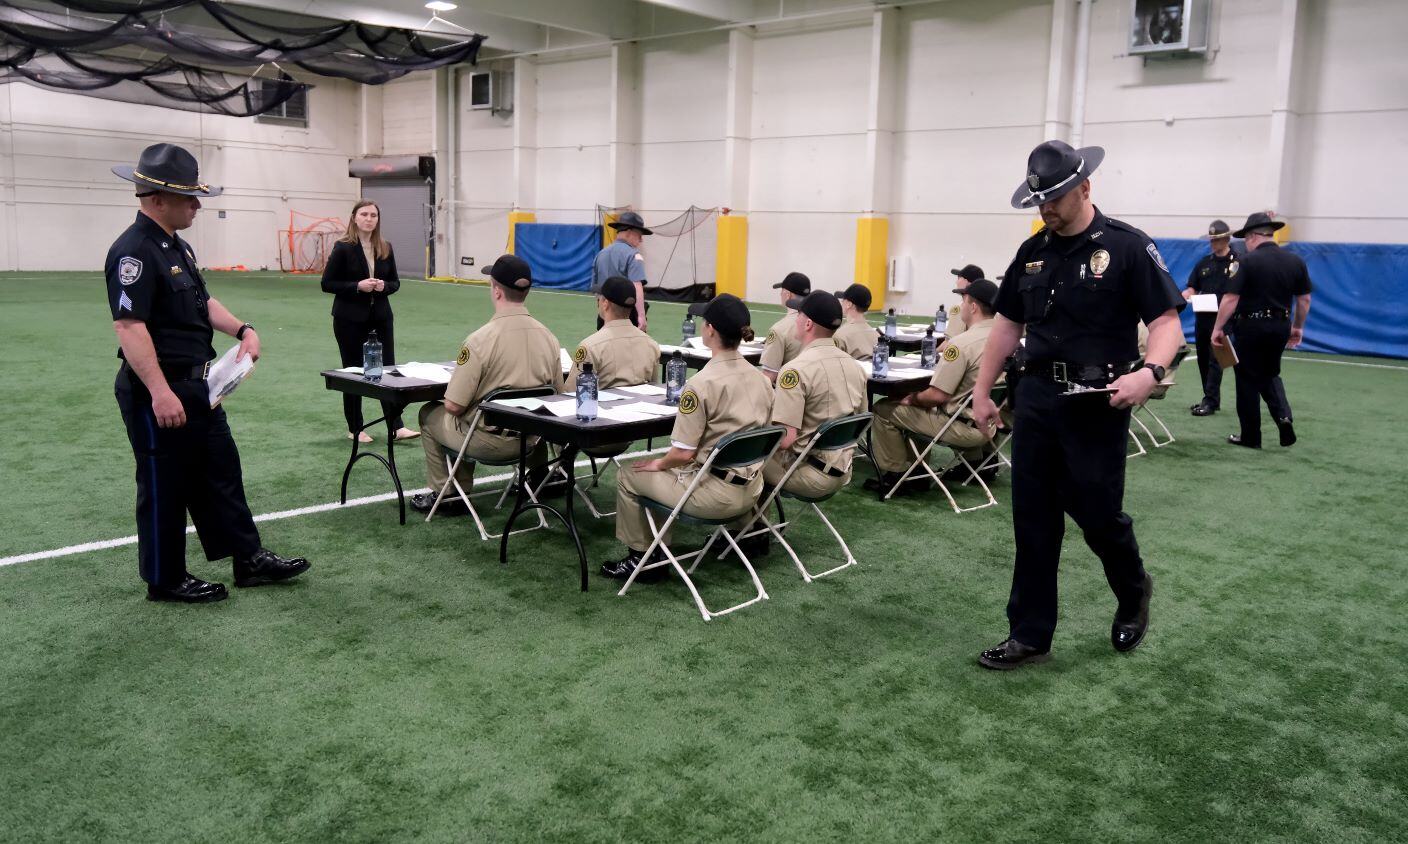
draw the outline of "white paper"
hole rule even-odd
[[[1218,311],[1219,307],[1216,294],[1196,294],[1190,298],[1194,313],[1214,313]]]
[[[652,416],[672,416],[676,414],[677,406],[645,402],[635,402],[629,404],[613,406],[613,410],[620,410],[629,412],[646,414]]]
[[[576,410],[576,405],[575,401],[547,401],[542,403],[542,409],[544,409],[555,417],[566,417],[574,415]]]
[[[404,377],[427,381],[434,383],[441,383],[448,384],[452,373],[444,366],[440,364],[417,362],[409,363],[396,365],[395,369]]]
[[[620,407],[612,408],[600,408],[598,412],[598,418],[621,422],[630,422],[645,421],[654,418],[650,415],[626,410]]]
[[[663,385],[651,384],[641,384],[643,385],[625,386],[619,386],[613,389],[620,393],[624,393],[641,396],[662,396],[666,394],[666,390]]]
[[[893,367],[889,369],[888,374],[893,377],[902,378],[932,377],[933,370],[917,368]]]
[[[358,374],[362,374],[363,370],[362,366],[349,366],[334,370],[338,372]]]
[[[697,350],[701,350],[707,348],[704,344],[703,338],[697,336],[686,339],[684,342],[685,347]]]
[[[240,346],[237,344],[229,349],[211,366],[207,374],[209,406],[214,408],[227,396],[235,390],[243,380],[247,378],[254,368],[254,362],[251,356],[247,355],[236,361]]]
[[[867,377],[873,377],[873,369],[872,362],[868,360],[855,360],[855,363],[862,368]]]
[[[628,396],[613,392],[610,390],[600,390],[598,394],[598,402],[617,400],[628,398]],[[575,389],[571,390],[563,390],[559,395],[576,397]]]
[[[569,372],[572,367],[572,359],[568,352],[564,348],[560,348],[560,365],[564,374]]]
[[[933,327],[931,323],[917,323],[915,324],[907,324],[899,327],[899,331],[923,335],[927,329]]]
[[[660,347],[663,353],[671,353],[678,351],[694,356],[699,356],[708,357],[712,355],[712,351],[706,348],[702,349],[696,349],[691,347],[661,344]]]
[[[489,402],[501,406],[523,409],[530,411],[536,410],[545,404],[540,398],[528,398],[493,399]]]

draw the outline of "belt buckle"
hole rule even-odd
[[[206,361],[203,365],[202,380],[207,380],[211,365],[211,361]]]
[[[1068,389],[1070,384],[1068,377],[1068,371],[1066,361],[1053,361],[1051,365],[1052,369],[1053,379],[1060,383],[1066,384]]]

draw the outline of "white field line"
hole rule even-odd
[[[138,537],[134,535],[120,538],[95,541],[44,551],[33,552],[0,558],[0,567],[132,545],[137,543]],[[397,494],[390,492],[348,500],[345,505],[333,502],[256,515],[253,520],[257,523],[273,521],[395,500]],[[507,472],[494,475],[474,478],[476,484],[509,480],[515,473]],[[642,450],[619,455],[618,459],[666,453],[665,448],[651,450]],[[416,493],[429,492],[427,488],[404,491],[407,498]],[[589,467],[590,461],[582,460],[574,463],[575,468]],[[186,533],[192,535],[195,531],[193,526],[187,526]]]

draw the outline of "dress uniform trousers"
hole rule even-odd
[[[239,454],[222,408],[210,409],[205,380],[175,380],[168,382],[184,407],[187,423],[179,428],[158,428],[150,394],[140,378],[125,364],[119,371],[115,383],[116,397],[136,460],[138,552],[140,577],[151,585],[178,585],[186,576],[186,515],[188,511],[208,560],[247,558],[261,549],[260,537],[244,495]]]
[[[1212,351],[1211,336],[1216,320],[1217,313],[1197,313],[1195,317],[1195,333],[1196,353],[1202,386],[1204,391],[1204,403],[1215,409],[1220,407],[1220,387],[1222,379],[1222,369]]]
[[[639,472],[627,465],[619,472],[616,513],[616,537],[631,550],[644,552],[653,541],[640,498],[645,497],[673,506],[683,498],[696,472],[670,470],[651,472]],[[704,518],[739,517],[729,526],[734,529],[744,528],[765,482],[760,470],[746,485],[733,484],[711,474],[702,479],[682,512]],[[663,523],[665,516],[656,514],[656,527]],[[670,533],[665,532],[664,541],[668,544]]]
[[[850,481],[850,470],[841,476],[835,476],[821,470],[810,464],[804,464],[795,470],[785,486],[786,491],[806,499],[818,499],[831,495]],[[796,453],[790,450],[786,452],[776,451],[764,465],[764,476],[766,484],[771,487],[776,487],[796,457]]]
[[[930,439],[940,431],[950,418],[941,411],[900,404],[895,401],[883,401],[873,407],[872,441],[875,461],[883,472],[900,472],[906,469],[914,458],[905,443],[905,431],[911,431]],[[969,423],[959,418],[946,432],[941,442],[958,450],[971,462],[982,459],[988,439]]]
[[[333,317],[334,334],[338,345],[342,367],[361,366],[363,362],[363,346],[371,332],[375,331],[383,347],[383,365],[390,368],[396,362],[392,319],[374,319],[367,322],[360,322]],[[344,414],[349,431],[356,432],[363,428],[362,397],[350,394],[343,394]],[[382,409],[392,432],[400,429],[403,425],[400,412],[393,404],[382,402]]]
[[[1122,509],[1130,411],[1110,408],[1107,393],[1086,397],[1058,397],[1064,388],[1048,378],[1028,375],[1019,382],[1012,446],[1012,510],[1016,550],[1012,589],[1007,609],[1011,637],[1026,645],[1042,650],[1049,648],[1057,621],[1057,575],[1067,512],[1083,531],[1085,542],[1102,562],[1108,583],[1118,599],[1117,617],[1124,621],[1138,613],[1145,574],[1130,518]]]
[[[441,403],[426,403],[419,413],[421,440],[425,456],[427,483],[432,492],[438,493],[448,479],[446,456],[452,461],[463,442],[473,409],[463,418],[451,415]],[[518,435],[490,432],[481,424],[469,441],[457,472],[457,479],[467,495],[472,492],[476,460],[490,461],[497,464],[517,463],[520,446]],[[531,467],[542,466],[546,461],[546,448],[540,441],[530,446],[527,463]]]
[[[1234,369],[1236,385],[1236,401],[1242,442],[1257,447],[1262,442],[1260,403],[1264,400],[1274,421],[1290,419],[1292,415],[1280,374],[1282,356],[1290,335],[1290,318],[1264,319],[1241,318],[1236,321],[1233,341],[1239,363]]]

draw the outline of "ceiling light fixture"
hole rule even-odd
[[[436,12],[445,12],[457,9],[457,4],[440,0],[431,0],[424,4],[426,8]]]

